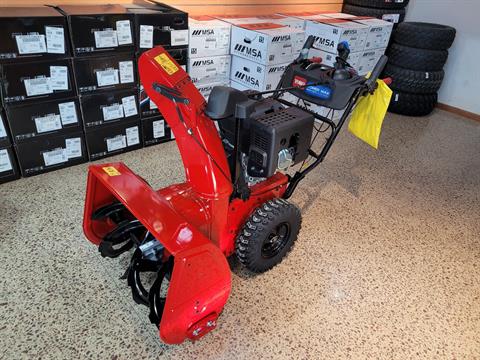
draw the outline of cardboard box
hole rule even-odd
[[[289,63],[267,66],[239,57],[233,56],[232,59],[231,74],[230,79],[243,85],[251,89],[259,91],[266,91],[275,89],[282,75]]]
[[[84,141],[84,133],[81,131],[75,133],[58,135],[54,135],[32,139],[29,141],[14,145],[22,175],[26,177],[86,162],[87,156]]]
[[[358,52],[364,50],[369,26],[355,22],[342,19],[328,18],[330,19],[307,20],[305,30],[306,36],[313,35],[317,38],[313,46],[321,50],[333,53],[337,52],[337,47],[340,42],[347,41],[349,45],[351,52]]]
[[[228,55],[230,50],[230,40],[231,24],[225,22],[208,16],[191,16],[189,19],[189,57],[191,58]]]
[[[365,50],[378,49],[385,48],[388,46],[390,38],[393,28],[393,23],[379,19],[370,17],[355,17],[350,20],[368,26],[368,30],[366,39],[365,44]]]
[[[208,101],[208,98],[212,90],[215,86],[230,86],[230,81],[231,80],[227,79],[226,80],[207,84],[203,84],[197,85],[197,88],[205,99]]]
[[[221,56],[216,56],[201,58],[189,58],[187,70],[194,84],[198,85],[224,81],[228,81],[230,72],[231,59],[231,55],[225,55]]]
[[[135,18],[135,40],[137,52],[142,52],[159,45],[166,47],[183,47],[188,45],[188,14],[165,4],[152,4],[145,3],[141,4],[126,4],[122,5],[130,13],[134,14]]]
[[[309,52],[309,58],[315,57],[319,57],[322,59],[322,63],[329,66],[333,67],[336,61],[337,53],[329,52],[317,49],[312,48]],[[357,70],[360,63],[360,59],[363,52],[351,52],[348,57],[347,61],[353,68]]]
[[[235,81],[231,81],[230,84],[231,87],[241,91],[245,91],[250,90],[252,89],[242,84]]]
[[[66,18],[56,10],[50,7],[44,6],[37,6],[35,7],[2,7],[0,15],[0,62],[9,62],[21,60],[51,59],[68,56],[70,55],[70,45],[68,37]]]
[[[346,19],[353,19],[357,16],[350,14],[338,12],[325,12],[324,15],[331,18]]]
[[[140,109],[141,119],[160,115],[158,108],[155,103],[151,102],[149,98],[143,88],[143,85],[139,84],[139,93]],[[187,70],[187,61],[188,48],[184,47],[183,48],[173,49],[168,49],[167,51],[175,60],[179,64],[182,69]]]
[[[20,175],[18,167],[16,158],[12,146],[7,146],[5,147],[0,147],[0,184],[1,184],[20,178]]]
[[[119,5],[61,5],[56,8],[67,16],[74,56],[94,55],[104,53],[115,52],[119,50],[132,52],[135,50],[133,29],[134,15],[130,13],[123,7]]]
[[[8,128],[7,125],[6,117],[4,111],[0,107],[0,147],[6,147],[11,145],[11,141]]]
[[[28,141],[35,138],[48,136],[58,134],[67,134],[77,132],[83,130],[83,126],[78,97],[65,99],[14,105],[6,108],[7,117],[13,140],[16,144]]]
[[[367,73],[372,71],[382,55],[384,55],[386,48],[381,49],[367,50],[362,52],[359,61],[358,65],[356,69],[360,75],[366,75]]]
[[[303,45],[305,38],[305,33],[301,30],[273,23],[258,23],[256,24],[248,24],[241,26],[232,26],[231,45],[231,54],[266,65],[275,65],[293,61],[298,55]]]
[[[10,104],[27,101],[40,101],[65,98],[75,96],[74,82],[72,64],[71,59],[63,59],[61,60],[46,60],[34,62],[26,62],[11,64],[4,64],[0,65],[0,76],[3,80],[0,84],[0,88],[3,98],[4,104]]]
[[[138,88],[134,87],[134,88],[109,92],[105,92],[96,94],[85,95],[80,98],[80,105],[84,120],[84,126],[87,131],[91,128],[101,126],[105,124],[110,124],[115,122],[129,120],[131,119],[140,120],[140,116],[138,98],[139,93]]]
[[[85,134],[88,153],[90,160],[94,160],[140,148],[142,147],[141,137],[141,125],[139,120],[128,120],[88,129]]]
[[[301,19],[293,17],[283,15],[279,14],[272,14],[268,15],[260,15],[256,16],[248,15],[227,15],[217,16],[216,18],[222,21],[227,22],[234,25],[239,25],[261,23],[274,23],[302,30],[304,29],[304,23]]]
[[[86,57],[74,59],[74,65],[77,90],[80,95],[107,90],[109,91],[135,87],[138,81],[137,79],[136,62],[133,53],[118,53],[107,56],[95,57]]]
[[[172,140],[171,130],[167,123],[161,115],[156,117],[149,118],[141,121],[142,129],[142,142],[144,147],[150,146],[166,142]]]

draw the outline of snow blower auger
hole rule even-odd
[[[369,79],[357,75],[347,62],[348,46],[341,44],[335,68],[324,65],[317,59],[306,59],[315,38],[309,36],[300,55],[285,71],[277,89],[268,92],[240,91],[227,87],[214,87],[207,104],[186,73],[161,46],[144,53],[139,60],[140,79],[149,97],[155,103],[174,132],[185,170],[186,182],[154,191],[144,180],[122,163],[108,163],[89,167],[83,227],[86,238],[97,246],[103,257],[114,258],[128,251],[134,251],[124,277],[131,288],[133,300],[150,308],[150,321],[158,326],[161,339],[167,343],[180,343],[187,339],[197,340],[213,329],[230,293],[231,277],[226,257],[236,253],[240,263],[253,272],[263,272],[278,264],[291,248],[300,230],[301,216],[297,207],[287,201],[300,181],[323,160],[353,107],[359,98],[375,91],[376,81],[386,62],[386,57],[382,57]],[[343,116],[336,122],[299,105],[300,101],[333,109],[345,109]],[[331,130],[321,151],[317,154],[310,148],[321,129],[317,127],[320,123]],[[293,177],[281,172],[299,163],[303,163]],[[305,165],[308,158],[312,159],[309,165]]]

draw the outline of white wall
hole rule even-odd
[[[406,21],[418,21],[438,23],[453,26],[457,31],[456,38],[450,52],[448,61],[445,68],[446,76],[439,93],[439,102],[463,109],[480,115],[480,0],[411,0],[407,10]]]

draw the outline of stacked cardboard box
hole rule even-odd
[[[2,83],[1,87],[2,99],[5,106],[5,113],[14,147],[8,150],[10,165],[6,162],[5,150],[2,154],[1,164],[15,172],[14,157],[11,149],[15,151],[22,176],[29,176],[87,161],[82,126],[82,119],[78,105],[78,99],[75,88],[67,24],[65,17],[54,8],[44,7],[2,8],[0,20],[0,68]]]
[[[231,57],[229,53],[230,49],[230,38],[231,26],[230,24],[208,16],[189,17],[189,47],[188,72],[193,82],[207,100],[211,91],[214,86],[228,86],[230,73]]]
[[[187,65],[188,43],[189,38],[188,29],[188,14],[184,12],[164,4],[138,0],[132,4],[126,4],[122,6],[134,17],[134,29],[136,49],[136,58],[138,59],[142,53],[156,46],[163,46],[185,71]],[[144,146],[148,146],[158,144],[173,139],[175,135],[171,131],[155,104],[149,99],[138,79],[139,90],[140,112],[142,134],[142,142]]]

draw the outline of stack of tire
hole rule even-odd
[[[408,4],[409,0],[345,0],[342,11],[344,13],[360,16],[367,16],[374,17],[398,24],[404,20],[406,11],[405,8]]]
[[[384,71],[383,77],[389,77],[393,80],[390,87],[393,91],[392,99],[389,108],[389,112],[410,116],[425,116],[432,112],[437,103],[437,92],[440,88],[444,77],[444,65],[448,57],[448,51],[454,40],[457,30],[448,26],[436,24],[416,22],[402,22],[393,33],[393,40],[387,52],[389,61]]]

